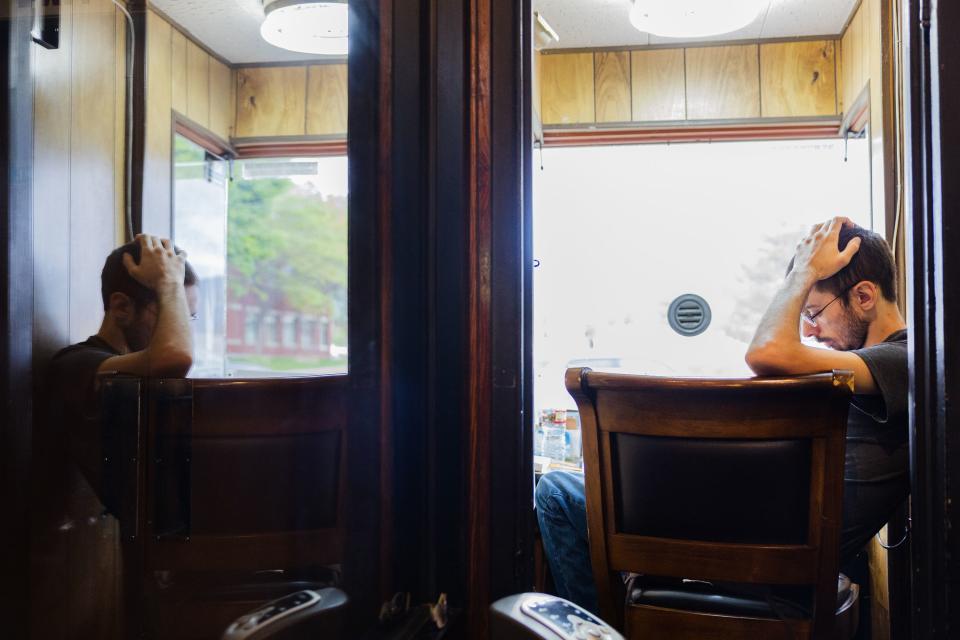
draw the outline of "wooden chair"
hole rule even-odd
[[[140,387],[138,416],[106,414],[111,420],[124,422],[139,421],[138,438],[111,446],[127,451],[113,486],[128,487],[116,500],[124,541],[128,637],[217,638],[235,617],[264,602],[300,589],[336,585],[343,556],[346,431],[345,376],[274,380],[135,380]],[[131,389],[111,389],[107,383],[104,394],[136,395]],[[130,381],[117,381],[114,386],[131,385]]]
[[[576,401],[582,422],[590,554],[603,618],[623,629],[627,638],[737,638],[790,639],[850,637],[855,627],[857,586],[850,584],[838,606],[838,564],[846,422],[853,374],[840,371],[796,378],[718,379],[675,379],[592,372],[585,369],[568,369],[565,384]],[[624,606],[616,601],[623,590],[622,572],[637,572]]]

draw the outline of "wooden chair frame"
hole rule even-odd
[[[123,540],[125,618],[126,636],[143,638],[153,590],[151,576],[157,570],[222,571],[256,571],[342,564],[344,558],[345,528],[347,425],[345,375],[278,380],[114,379],[105,383],[121,407],[111,415],[111,428],[122,434],[124,453],[117,476],[121,489],[118,512]],[[203,535],[186,531],[184,536],[164,535],[155,528],[158,468],[163,461],[156,447],[159,434],[175,433],[187,426],[186,438],[238,438],[338,433],[339,460],[335,523],[330,528],[237,535]],[[263,401],[267,396],[276,414],[265,420]],[[224,392],[234,401],[224,403]]]
[[[740,379],[679,379],[600,373],[585,368],[566,370],[566,387],[576,401],[582,421],[588,525],[591,557],[602,616],[624,629],[629,637],[681,637],[681,633],[709,637],[822,638],[831,635],[835,619],[842,503],[846,422],[853,381],[852,372],[840,371],[800,377]],[[647,537],[619,532],[615,518],[610,435],[618,433],[686,438],[729,439],[809,439],[812,446],[807,544],[791,545],[734,544]],[[797,620],[789,634],[782,621],[759,618],[738,618],[636,605],[618,607],[614,596],[622,590],[620,571],[715,581],[767,584],[812,585],[815,589],[813,620]],[[730,635],[712,635],[721,621],[732,629]]]

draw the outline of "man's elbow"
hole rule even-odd
[[[176,350],[166,350],[162,354],[155,358],[151,359],[151,376],[156,377],[179,378],[185,377],[192,366],[193,362],[192,354],[188,351]]]
[[[766,344],[762,345],[751,345],[745,356],[746,365],[757,375],[780,375],[786,373],[786,366],[787,360],[784,354],[772,344]]]

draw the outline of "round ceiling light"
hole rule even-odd
[[[269,43],[280,48],[303,53],[346,56],[348,49],[348,6],[346,0],[264,0],[265,19],[261,26],[261,36]]]
[[[634,0],[629,17],[633,26],[641,31],[665,37],[688,38],[709,36],[731,32],[746,26],[754,21],[763,7],[769,4],[769,0],[652,0]]]

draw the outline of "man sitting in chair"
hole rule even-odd
[[[909,491],[908,464],[908,377],[906,324],[896,305],[896,270],[892,253],[881,235],[855,226],[848,218],[838,217],[816,226],[798,245],[784,281],[761,320],[746,355],[746,362],[757,375],[799,375],[834,370],[851,370],[854,375],[854,393],[848,418],[840,560],[841,566],[851,560],[905,500]],[[543,476],[535,491],[539,526],[558,594],[596,613],[597,599],[589,557],[583,475],[557,471]],[[829,347],[825,349],[801,343],[801,334]]]
[[[95,490],[100,493],[101,452],[97,400],[98,374],[116,373],[142,377],[184,377],[192,366],[192,340],[189,321],[196,314],[198,279],[184,252],[177,250],[170,240],[141,234],[135,240],[116,249],[107,257],[101,275],[101,288],[104,316],[98,333],[84,341],[62,349],[51,360],[47,377],[53,405],[49,408],[53,424],[63,426],[74,459]]]

